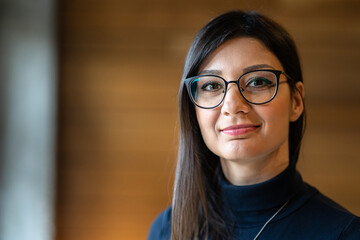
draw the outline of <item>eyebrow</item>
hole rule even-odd
[[[249,66],[243,69],[243,71],[244,73],[255,70],[263,69],[267,69],[269,68],[274,69],[273,67],[267,64],[259,64],[255,65]],[[212,75],[217,75],[221,76],[222,75],[222,71],[220,70],[204,70],[200,72],[199,75],[205,75],[209,74]]]
[[[247,67],[243,69],[244,73],[255,70],[269,68],[274,69],[273,67],[267,64],[257,64],[259,65],[254,65]]]
[[[220,70],[204,70],[200,72],[199,75],[208,75],[206,74],[213,75],[222,75],[222,71]]]

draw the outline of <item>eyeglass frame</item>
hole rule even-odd
[[[290,79],[292,82],[293,80],[289,75],[284,72],[280,70],[268,69],[256,69],[258,70],[254,70],[246,72],[239,76],[237,80],[229,81],[225,80],[223,77],[216,75],[211,74],[207,75],[200,75],[191,77],[184,79],[184,84],[186,85],[187,91],[191,101],[193,102],[193,104],[200,108],[205,109],[213,109],[221,105],[223,102],[228,91],[228,85],[232,83],[236,84],[241,95],[245,100],[247,102],[251,104],[258,105],[262,105],[268,103],[274,99],[278,91],[279,85],[279,84],[284,83],[288,83]],[[273,72],[276,77],[276,88],[274,93],[272,97],[268,100],[262,103],[255,103],[250,101],[244,96],[242,88],[240,86],[240,80],[244,75],[255,72],[261,72],[259,71]],[[225,83],[225,93],[223,97],[219,103],[213,107],[203,107],[197,104],[191,92],[191,87],[190,85],[192,81],[193,80],[200,77],[216,77],[222,79]],[[287,78],[285,82],[280,82],[280,75],[282,74]]]

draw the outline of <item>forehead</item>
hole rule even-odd
[[[263,67],[266,68],[271,68],[279,70],[283,70],[283,67],[278,59],[263,43],[258,40],[254,38],[246,37],[241,37],[226,41],[207,56],[199,68],[199,72],[206,70],[214,70],[225,73],[241,74],[243,73],[252,66],[259,65],[267,65],[270,67]]]

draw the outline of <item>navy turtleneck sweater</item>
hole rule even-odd
[[[253,239],[268,220],[288,201],[286,205],[270,222],[260,235],[258,240],[340,240],[360,240],[360,218],[350,213],[340,206],[328,198],[323,195],[313,187],[303,182],[302,178],[296,170],[294,165],[290,164],[289,167],[277,176],[267,181],[261,183],[245,186],[235,186],[228,182],[222,174],[219,177],[220,184],[225,206],[225,219],[232,234],[232,239],[249,240]],[[171,206],[162,213],[157,218],[154,222],[149,233],[148,240],[169,240],[171,229]]]

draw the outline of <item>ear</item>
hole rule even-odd
[[[305,91],[303,83],[299,81],[299,82],[296,83],[296,88],[292,95],[292,103],[290,117],[290,121],[293,122],[297,120],[300,117],[304,110],[304,105],[303,100],[305,93]]]

